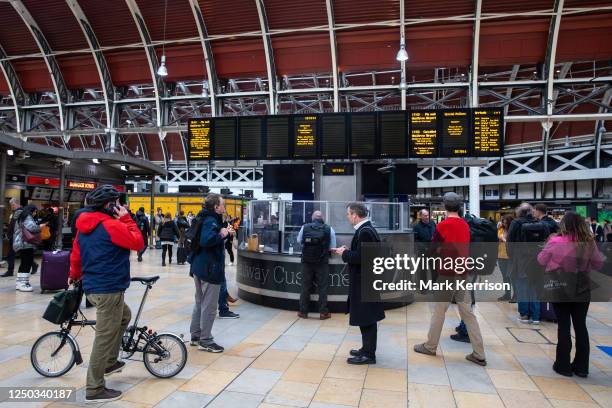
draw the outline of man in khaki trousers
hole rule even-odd
[[[125,207],[119,204],[119,192],[111,185],[102,185],[87,195],[87,201],[90,211],[81,213],[76,222],[77,233],[74,241],[70,259],[71,263],[68,285],[81,280],[84,292],[89,300],[96,308],[96,333],[88,366],[85,403],[103,403],[119,399],[122,395],[121,391],[106,388],[104,376],[121,371],[125,363],[118,360],[119,351],[123,334],[131,318],[131,312],[124,300],[124,293],[130,283],[130,250],[138,251],[144,248],[143,236]]]
[[[482,337],[477,319],[471,307],[471,300],[466,290],[457,289],[457,281],[468,279],[466,271],[461,272],[457,269],[450,269],[445,266],[438,269],[439,278],[435,282],[451,284],[449,289],[436,291],[434,295],[433,312],[427,342],[413,346],[415,352],[435,356],[445,318],[445,314],[454,297],[461,319],[465,322],[470,340],[473,347],[473,352],[466,356],[467,360],[482,366],[486,366],[486,359]],[[443,202],[448,216],[437,225],[433,236],[432,243],[437,249],[437,255],[443,259],[452,258],[465,258],[469,257],[470,232],[467,223],[458,214],[463,201],[456,193],[448,192],[443,196]]]

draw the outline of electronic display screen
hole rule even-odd
[[[296,159],[313,159],[317,158],[317,115],[307,115],[305,116],[294,116],[293,121],[293,157]]]
[[[379,140],[380,146],[379,150],[381,158],[400,158],[407,157],[408,150],[407,149],[408,142],[407,119],[405,112],[379,112]]]
[[[211,156],[211,137],[210,133],[211,129],[211,119],[207,118],[199,118],[195,119],[189,119],[188,124],[189,150],[189,160],[197,161],[198,160],[210,160]]]
[[[312,164],[297,164],[267,165],[263,164],[263,192],[268,193],[312,193],[313,187],[313,168]]]
[[[410,111],[409,130],[410,157],[436,157],[438,152],[438,115],[436,110],[417,110],[415,111]]]
[[[237,128],[236,123],[236,118],[230,117],[225,118],[214,118],[213,124],[214,134],[214,145],[213,143],[214,150],[213,159],[218,160],[236,160],[236,132]]]
[[[241,117],[239,120],[239,153],[238,158],[244,160],[258,160],[263,158],[262,149],[262,129],[263,117]]]
[[[389,195],[390,175],[392,170],[394,174],[393,194],[417,194],[417,164],[395,164],[393,169],[382,172],[378,170],[385,165],[379,164],[364,164],[362,167],[362,194],[367,195]]]
[[[470,155],[470,111],[467,109],[445,109],[438,111],[439,121],[441,125],[440,134],[440,139],[439,156],[444,157],[464,157]]]
[[[354,163],[325,163],[323,166],[323,176],[343,176],[354,175]]]
[[[268,116],[266,122],[266,159],[274,160],[275,159],[288,159],[290,155],[289,154],[289,118],[286,116]]]
[[[498,157],[503,156],[503,109],[499,108],[487,109],[476,108],[472,110],[472,127],[473,149],[472,154],[477,157]]]
[[[325,159],[346,158],[348,154],[346,115],[342,114],[332,114],[328,115],[324,115],[320,117],[321,133],[321,158]]]
[[[360,114],[351,114],[351,120],[350,143],[351,149],[350,158],[373,158],[376,154],[376,115],[375,111],[370,113]]]

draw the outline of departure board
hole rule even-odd
[[[348,154],[346,132],[346,116],[343,114],[333,114],[331,115],[324,115],[320,117],[321,135],[321,158],[325,159],[346,158]]]
[[[317,158],[317,116],[313,115],[309,115],[307,116],[294,116],[293,121],[293,157],[296,159],[313,159]]]
[[[407,141],[408,137],[406,113],[402,111],[397,112],[379,112],[379,129],[380,157],[385,158],[398,158],[407,157]]]
[[[472,124],[473,150],[472,154],[477,157],[498,157],[503,156],[503,110],[499,108],[487,109],[476,108],[472,112]]]
[[[370,113],[358,114],[351,114],[351,120],[350,143],[351,149],[350,158],[374,158],[376,154],[376,115],[375,111]]]
[[[445,109],[439,111],[441,127],[439,153],[440,157],[464,157],[469,155],[470,151],[470,117],[468,109]]]
[[[266,159],[274,160],[290,158],[289,149],[289,116],[268,116],[266,120]]]
[[[211,124],[211,119],[205,118],[198,118],[194,119],[189,119],[188,124],[189,150],[189,160],[197,161],[198,160],[210,160],[211,156],[211,140],[210,136]]]
[[[258,160],[263,158],[262,151],[262,127],[263,117],[241,117],[239,120],[239,154],[238,158],[244,160]]]
[[[214,153],[213,158],[216,160],[236,160],[236,118],[230,117],[225,118],[215,118],[213,124],[214,135],[213,138],[214,141],[213,146]]]
[[[415,111],[410,111],[409,129],[410,157],[436,157],[438,152],[438,112],[435,110],[417,110]]]

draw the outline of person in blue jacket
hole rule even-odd
[[[203,208],[198,215],[198,219],[202,220],[200,225],[195,226],[201,230],[196,232],[196,245],[192,245],[192,252],[190,256],[191,270],[195,285],[195,302],[190,329],[191,337],[191,345],[198,346],[199,350],[215,353],[223,352],[224,348],[215,343],[212,334],[212,329],[217,311],[217,305],[221,286],[225,279],[224,242],[229,233],[234,233],[230,228],[222,228],[222,216],[225,212],[224,200],[220,195],[210,194],[206,198]]]

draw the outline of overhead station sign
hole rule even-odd
[[[436,157],[438,154],[438,111],[433,110],[410,111],[409,130],[410,157]]]
[[[503,156],[504,144],[503,110],[499,108],[446,108],[442,109],[418,109],[401,111],[357,112],[292,115],[267,115],[244,117],[228,117],[191,119],[188,124],[189,138],[189,160],[197,161],[218,160],[308,160],[412,158],[497,157]]]
[[[503,110],[499,108],[487,109],[477,109],[472,110],[473,147],[473,155],[479,157],[493,157],[503,155]]]
[[[189,160],[211,160],[211,119],[207,118],[202,118],[200,119],[189,119],[188,124],[189,148]]]

